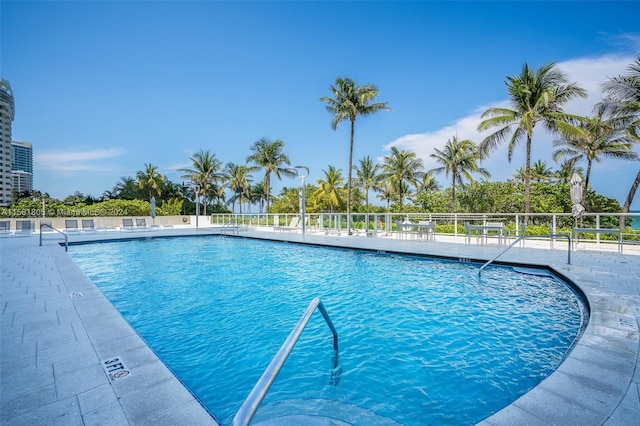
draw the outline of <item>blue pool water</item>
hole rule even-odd
[[[157,239],[72,246],[68,252],[150,346],[222,423],[228,424],[313,297],[320,296],[339,334],[340,382],[332,385],[332,336],[320,314],[316,311],[253,420],[288,414],[316,414],[339,418],[358,424],[473,424],[496,412],[539,383],[557,367],[580,332],[583,320],[581,300],[563,283],[554,277],[519,274],[508,267],[490,266],[478,278],[478,265],[442,260],[261,241],[241,238],[202,237]]]

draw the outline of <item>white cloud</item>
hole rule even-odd
[[[114,163],[106,163],[102,160],[112,159],[120,156],[124,153],[121,149],[113,148],[111,149],[103,149],[83,151],[50,151],[36,152],[34,155],[34,160],[37,169],[55,172],[64,175],[69,175],[82,172],[102,172],[114,169]]]
[[[581,115],[591,115],[593,107],[601,98],[601,85],[611,77],[627,73],[627,69],[633,60],[633,56],[608,56],[575,59],[558,63],[557,67],[566,74],[569,81],[575,81],[589,93],[587,98],[573,100],[566,105],[565,110],[570,113]],[[387,151],[393,146],[415,152],[424,162],[426,171],[438,166],[430,156],[434,152],[434,148],[442,149],[451,137],[456,136],[461,139],[470,139],[478,144],[489,132],[481,133],[476,130],[481,120],[480,115],[489,107],[508,107],[510,103],[506,99],[497,103],[477,107],[474,112],[457,120],[452,124],[442,128],[417,134],[410,134],[399,137],[383,147]],[[524,165],[524,146],[515,147],[511,164],[507,160],[507,144],[505,143],[493,153],[482,165],[492,173],[491,180],[504,180],[510,178],[516,170]],[[552,137],[540,128],[535,130],[532,148],[532,163],[540,159],[547,162],[547,166],[556,169],[556,165],[552,158]],[[597,184],[599,180],[604,183],[606,176],[597,176],[599,170],[603,173],[609,166],[609,160],[597,164],[592,176],[594,187],[598,191]],[[637,167],[619,160],[614,163],[619,167],[626,167],[633,176],[629,180],[629,186],[637,173]],[[446,180],[443,175],[438,177],[440,182],[446,185]],[[612,193],[608,196],[620,199],[621,195]]]

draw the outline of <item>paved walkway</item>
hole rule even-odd
[[[0,307],[1,311],[0,418],[3,425],[59,424],[64,425],[206,425],[217,423],[135,333],[111,304],[65,253],[64,248],[48,236],[40,248],[37,236],[20,237],[0,238]],[[559,369],[535,388],[504,409],[484,421],[481,425],[623,425],[638,424],[640,417],[639,327],[640,309],[640,251],[626,248],[624,256],[600,246],[578,246],[568,266],[566,243],[555,242],[555,250],[549,250],[549,243],[526,242],[526,248],[515,247],[501,257],[500,261],[547,266],[576,283],[586,295],[592,311],[589,325],[575,348]],[[314,235],[267,231],[246,231],[239,236],[316,244],[451,257],[467,261],[489,259],[503,250],[501,246],[464,244],[462,239],[438,236],[434,242],[400,240],[394,237],[380,238]],[[140,233],[108,232],[70,235],[70,241],[212,233],[215,229],[175,229]]]

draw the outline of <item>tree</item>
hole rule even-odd
[[[640,55],[638,55],[628,68],[629,74],[611,78],[603,86],[604,100],[595,107],[607,114],[620,119],[625,123],[629,137],[635,142],[640,141]],[[628,213],[637,189],[640,184],[640,170],[631,187],[622,209],[622,213]],[[624,216],[622,215],[619,222],[620,229],[624,228]]]
[[[220,172],[223,163],[217,159],[209,150],[205,151],[201,149],[199,152],[191,156],[192,168],[185,168],[177,170],[186,174],[180,177],[184,179],[189,179],[191,183],[199,188],[196,198],[198,199],[202,194],[204,207],[204,215],[207,215],[208,198],[212,192],[214,184],[221,180],[222,176]]]
[[[464,187],[463,177],[472,182],[474,181],[472,173],[478,173],[485,177],[489,177],[490,173],[484,168],[480,167],[478,163],[482,157],[474,142],[468,139],[460,140],[455,136],[448,140],[443,150],[435,149],[435,154],[431,154],[430,157],[434,158],[438,164],[442,164],[442,166],[432,170],[432,172],[437,173],[445,172],[445,177],[451,175],[451,212],[455,212],[455,189],[456,183]]]
[[[562,183],[569,183],[571,178],[574,173],[576,173],[582,177],[584,172],[583,168],[577,165],[577,158],[572,160],[565,160],[561,163],[559,168],[554,174],[554,178],[558,181]]]
[[[297,176],[295,172],[284,166],[290,166],[291,163],[287,155],[283,152],[284,144],[283,140],[279,140],[272,141],[267,138],[261,138],[252,145],[250,149],[254,152],[246,158],[247,163],[254,163],[258,167],[254,169],[262,169],[265,171],[264,180],[263,180],[266,192],[266,212],[269,213],[270,195],[271,185],[270,187],[271,172],[279,181],[282,175],[293,177]]]
[[[161,192],[161,186],[164,180],[164,176],[158,172],[157,167],[150,164],[145,164],[145,169],[137,171],[136,176],[137,183],[139,188],[144,191],[148,192],[148,201],[155,195],[160,196]]]
[[[233,205],[232,210],[235,210],[235,202],[238,201],[240,208],[239,212],[242,214],[242,202],[249,199],[249,191],[251,179],[249,168],[245,165],[237,165],[231,162],[227,164],[225,171],[225,176],[228,186],[234,194],[229,200]]]
[[[112,193],[115,194],[115,198],[123,200],[133,200],[138,198],[139,188],[137,182],[133,178],[129,177],[122,177],[120,181],[114,187]]]
[[[325,109],[333,115],[331,126],[332,130],[337,130],[339,123],[346,120],[350,121],[350,136],[347,187],[347,228],[350,235],[351,233],[351,201],[353,153],[355,121],[358,116],[366,116],[382,110],[390,110],[386,102],[371,102],[378,96],[379,91],[376,85],[370,84],[361,86],[357,86],[356,82],[350,78],[345,78],[337,77],[335,83],[330,88],[333,97],[321,97],[320,101],[326,103]]]
[[[554,161],[567,156],[571,160],[579,161],[583,159],[587,162],[585,177],[585,188],[589,188],[591,170],[594,161],[600,162],[602,157],[632,160],[639,160],[638,155],[632,151],[633,144],[624,132],[621,121],[616,118],[604,119],[602,109],[593,117],[576,117],[577,124],[565,123],[561,126],[562,132],[561,139],[554,140],[553,145],[558,148],[554,153]],[[583,191],[582,204],[584,205],[587,191]]]
[[[399,204],[400,212],[402,209],[403,202],[410,192],[410,184],[417,189],[424,170],[423,161],[417,157],[415,153],[407,150],[400,150],[396,147],[391,147],[391,154],[384,158],[383,171],[384,177],[390,181],[396,198]]]
[[[628,67],[629,74],[611,78],[603,86],[604,98],[600,103],[596,105],[596,109],[602,112],[606,115],[616,117],[624,122],[630,134],[634,140],[640,141],[640,55],[638,55]]]
[[[381,182],[383,181],[383,177],[380,171],[381,169],[379,164],[374,164],[369,156],[366,156],[359,161],[359,167],[354,165],[354,169],[356,172],[356,185],[364,190],[366,203],[366,212],[369,213],[369,190],[372,190],[377,193],[380,189]]]
[[[479,132],[498,127],[498,130],[484,139],[478,147],[485,155],[492,151],[508,139],[508,160],[511,161],[514,148],[524,140],[525,144],[525,213],[529,213],[531,209],[530,182],[531,148],[534,128],[539,122],[552,132],[556,130],[556,121],[567,120],[569,116],[562,111],[562,106],[575,97],[585,97],[587,92],[575,83],[569,83],[565,75],[556,68],[555,64],[551,63],[543,66],[536,70],[531,70],[526,63],[520,74],[512,77],[507,77],[506,85],[510,96],[511,108],[492,107],[486,110],[482,115],[483,120],[478,127]]]
[[[531,180],[535,182],[549,182],[553,176],[553,172],[551,168],[547,166],[546,162],[539,159],[533,165],[531,169]]]
[[[341,169],[337,169],[333,166],[329,165],[328,170],[322,170],[326,177],[323,179],[317,179],[318,189],[313,194],[315,204],[320,204],[325,201],[328,202],[330,213],[334,212],[334,208],[340,205],[344,202],[343,198],[344,190],[344,180]]]

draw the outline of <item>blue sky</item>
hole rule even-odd
[[[34,187],[61,199],[76,191],[97,196],[151,162],[171,180],[181,182],[179,168],[189,167],[189,157],[201,149],[212,151],[220,161],[243,164],[253,143],[261,137],[283,140],[292,164],[310,166],[310,183],[321,177],[330,164],[347,172],[349,125],[343,122],[336,132],[330,129],[331,118],[318,98],[330,95],[329,88],[337,76],[353,78],[358,84],[376,84],[380,89],[379,101],[387,101],[393,110],[357,119],[354,161],[368,155],[381,161],[393,146],[414,151],[424,160],[426,169],[437,167],[429,155],[455,135],[480,143],[484,136],[475,131],[482,111],[491,106],[507,105],[506,76],[518,74],[525,62],[534,68],[553,61],[570,77],[589,91],[590,97],[567,105],[566,111],[586,115],[600,98],[600,84],[610,77],[622,74],[640,50],[640,2],[242,2],[195,1],[16,2],[3,0],[0,4],[1,34],[0,71],[12,86],[16,103],[13,139],[34,144]],[[638,170],[638,162],[606,160],[593,166],[592,183],[595,190],[623,202]],[[508,179],[524,164],[524,145],[517,149],[511,163],[507,161],[506,147],[497,151],[483,164],[497,181]],[[544,160],[553,169],[551,137],[539,129],[534,136],[532,160]],[[299,180],[272,181],[274,190],[299,184]],[[449,186],[447,177],[438,175],[441,186]],[[263,173],[256,172],[254,182],[261,180]],[[638,196],[632,208],[640,209]]]

